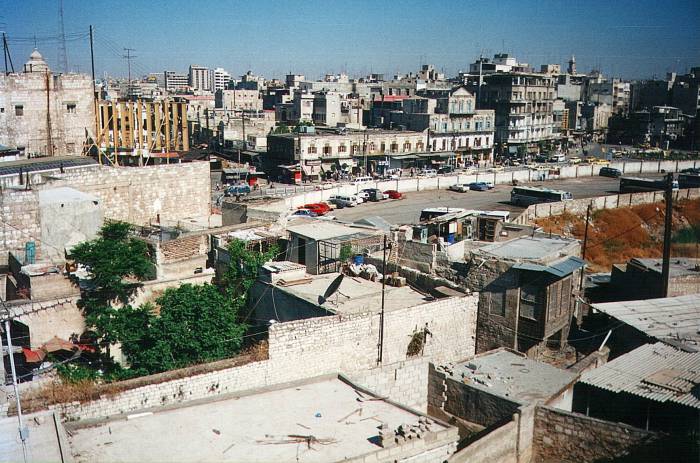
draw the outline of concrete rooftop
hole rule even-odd
[[[286,228],[291,233],[315,240],[326,240],[341,239],[339,240],[354,238],[368,237],[381,234],[380,230],[374,229],[367,227],[357,227],[324,221],[303,219],[304,223],[299,225],[291,225]]]
[[[309,275],[310,282],[288,286],[275,285],[275,289],[287,292],[335,313],[346,314],[370,311],[379,311],[381,304],[382,284],[358,277],[345,276],[338,290],[326,301],[320,299],[332,282],[338,277],[339,273],[331,273],[318,275]],[[395,287],[387,285],[385,289],[385,310],[388,311],[420,305],[427,301],[424,295],[408,286],[400,287]]]
[[[670,277],[675,278],[694,276],[700,278],[700,259],[688,258],[672,258],[670,262]],[[661,274],[662,272],[662,259],[646,258],[635,258],[631,260],[630,264],[639,266],[651,271]]]
[[[492,244],[479,248],[478,253],[485,254],[504,259],[541,261],[559,257],[561,254],[566,252],[576,241],[562,238],[532,237],[521,237],[509,241],[501,242]]]
[[[358,397],[368,397],[367,393],[360,393],[351,385],[336,377],[323,378],[278,390],[268,390],[252,395],[237,397],[164,411],[132,419],[117,419],[90,427],[79,424],[72,430],[71,447],[76,462],[125,462],[148,461],[188,462],[197,461],[276,462],[322,462],[339,461],[378,451],[382,448],[372,442],[378,435],[378,426],[384,421],[392,430],[403,423],[416,424],[421,415],[382,400],[358,401]],[[312,435],[321,442],[311,444],[310,450],[305,443],[293,442],[289,435]],[[446,428],[438,423],[434,423],[435,432]]]
[[[506,350],[496,350],[456,364],[451,368],[452,378],[468,385],[502,397],[524,404],[538,402],[545,402],[563,389],[577,378],[577,374],[557,368],[545,363],[533,360]]]
[[[98,197],[85,193],[69,187],[59,187],[57,188],[47,189],[39,191],[39,201],[40,205],[44,205],[61,203],[82,202],[100,202]]]

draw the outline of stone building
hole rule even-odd
[[[305,130],[298,133],[278,134],[271,134],[266,138],[268,147],[266,172],[282,177],[281,166],[299,165],[306,178],[318,178],[327,172],[344,170],[348,171],[354,167],[365,164],[366,157],[368,171],[377,171],[380,164],[388,166],[388,158],[392,156],[407,155],[424,152],[426,148],[426,133],[407,131],[331,129],[321,130],[313,127],[300,127]]]
[[[89,76],[81,74],[53,74],[41,55],[35,48],[24,67],[24,72],[0,75],[0,145],[16,147],[28,154],[46,156],[72,154],[81,154],[84,143],[90,134],[94,133],[95,117],[92,80]]]
[[[549,347],[555,351],[566,345],[571,321],[576,305],[575,299],[578,292],[578,273],[585,263],[576,256],[580,253],[578,241],[558,238],[522,237],[509,241],[492,244],[473,250],[467,263],[465,279],[468,289],[481,292],[477,322],[477,353],[500,347],[509,347],[524,353],[531,357],[537,357]]]
[[[495,110],[495,137],[501,151],[516,154],[521,147],[530,152],[538,152],[542,144],[556,139],[555,126],[553,115],[553,104],[556,97],[554,76],[532,73],[509,72],[488,75],[484,77],[485,86],[482,90],[480,104],[482,108]]]

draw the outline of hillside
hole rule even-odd
[[[624,262],[633,257],[662,257],[664,210],[664,202],[626,208],[599,210],[594,211],[589,228],[588,243],[586,247],[586,259],[589,263],[589,270],[596,272],[609,272],[612,264]],[[679,201],[673,206],[673,237],[672,256],[683,257],[700,257],[700,199]],[[567,213],[538,220],[537,224],[547,232],[583,239],[585,227],[585,216],[576,216]]]

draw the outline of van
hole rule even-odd
[[[372,177],[366,176],[359,176],[361,177],[356,177],[352,183],[355,184],[364,183],[373,181]]]
[[[622,174],[621,170],[615,168],[604,166],[606,167],[602,167],[599,171],[599,175],[602,176],[606,177],[617,178],[621,176]]]
[[[549,162],[564,162],[566,159],[565,155],[562,153],[552,153],[549,158]]]
[[[356,207],[359,203],[357,196],[353,195],[333,195],[329,197],[328,202],[335,204],[338,208],[351,207]]]
[[[436,177],[438,174],[437,170],[433,169],[424,169],[421,173],[421,175],[428,177]]]

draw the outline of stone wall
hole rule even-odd
[[[392,400],[425,410],[427,406],[427,361],[435,359],[439,362],[464,358],[474,354],[474,333],[476,310],[476,297],[444,299],[411,308],[386,313],[384,363],[377,368],[378,315],[369,313],[344,317],[335,316],[275,324],[270,327],[269,342],[269,359],[180,379],[156,382],[85,403],[63,404],[56,406],[67,420],[96,418],[131,412],[147,408],[205,398],[220,394],[264,387],[316,376],[340,372],[352,377],[360,385],[379,392]],[[427,341],[423,355],[408,358],[405,352],[413,330],[423,328],[426,323],[433,334]]]
[[[161,243],[156,244],[156,262],[158,278],[179,278],[193,275],[195,271],[199,271],[205,269],[209,250],[209,239],[208,235],[202,234],[195,234],[182,237]]]
[[[538,406],[535,415],[535,424],[533,440],[534,458],[534,463],[575,462],[592,462],[626,455],[629,449],[657,438],[658,434],[619,423],[615,423],[592,418],[576,413],[570,413],[544,406]]]
[[[530,205],[516,220],[517,223],[526,224],[531,223],[537,219],[568,213],[581,216],[585,216],[588,205],[590,204],[593,210],[600,209],[612,209],[622,207],[629,207],[641,204],[647,204],[663,201],[664,197],[663,191],[618,194],[567,201],[537,204]],[[674,191],[674,201],[700,197],[700,188],[678,190]]]
[[[12,303],[8,305],[16,320],[28,326],[30,330],[30,340],[32,348],[36,348],[56,336],[62,339],[68,339],[72,333],[81,334],[85,328],[85,323],[81,312],[77,305],[79,296],[67,298],[57,299],[42,302]]]
[[[211,189],[209,163],[204,161],[141,167],[103,167],[87,174],[80,172],[68,172],[56,175],[54,180],[40,187],[69,186],[81,191],[97,196],[104,210],[104,216],[108,219],[121,220],[140,225],[158,222],[173,226],[187,219],[209,217],[211,210]]]
[[[1,232],[0,265],[8,265],[8,252],[13,252],[23,259],[25,254],[25,246],[27,242],[34,242],[37,260],[42,256],[42,249],[40,216],[38,195],[36,191],[28,190],[3,190],[0,194],[0,212]]]

